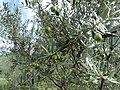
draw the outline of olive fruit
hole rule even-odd
[[[48,25],[45,29],[46,34],[47,33],[50,33],[51,31],[51,29]]]
[[[100,33],[96,33],[94,36],[94,40],[98,42],[102,41],[102,39],[103,39],[101,34]]]
[[[57,55],[53,55],[52,58],[52,60],[57,60],[58,56],[57,58]]]
[[[35,69],[39,68],[40,65],[38,63],[34,62],[31,64],[34,68],[35,66]]]
[[[56,6],[53,5],[50,9],[51,9],[51,12],[55,13],[55,15],[59,16],[59,13],[56,7]]]
[[[56,5],[55,7],[54,5],[50,8],[52,12],[56,12],[57,10]]]
[[[34,67],[36,66],[36,63],[34,62],[30,65]]]
[[[56,60],[54,61],[59,60],[61,59],[59,58],[61,58],[59,54],[56,54],[52,56],[52,60]]]

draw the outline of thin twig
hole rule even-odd
[[[102,77],[100,86],[99,90],[102,90],[103,89],[104,79]]]

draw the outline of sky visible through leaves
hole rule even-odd
[[[22,13],[21,18],[21,19],[23,23],[27,21],[28,20],[32,20],[34,15],[35,15],[35,14],[32,9],[28,8],[25,7],[25,0],[0,0],[0,8],[2,8],[3,1],[4,3],[8,3],[8,6],[11,11],[12,12],[14,8],[14,6],[16,6],[21,9],[21,15]],[[7,40],[4,40],[1,36],[0,38],[0,49],[9,47],[10,45],[5,41]],[[50,2],[52,0],[43,0],[43,3],[42,1],[43,6],[47,4],[46,2]],[[29,24],[28,28],[30,28],[31,24]],[[23,4],[24,4],[24,5],[23,6]],[[4,41],[4,42],[3,43],[3,41]],[[0,53],[1,53],[1,52],[0,51]]]
[[[32,17],[36,14],[31,10],[33,9],[26,8],[25,5],[25,0],[0,0],[0,8],[2,8],[3,1],[4,3],[8,3],[9,8],[11,11],[11,13],[14,7],[14,5],[20,8],[21,10],[21,12],[22,16],[21,14],[22,18],[21,16],[22,22],[26,22],[28,19],[31,20],[34,18]],[[0,36],[0,47],[4,46],[4,42],[3,44],[2,39]],[[46,2],[50,2],[50,0],[43,0],[42,4],[45,5],[46,5]],[[24,5],[23,6],[23,4],[24,4]]]

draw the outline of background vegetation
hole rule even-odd
[[[1,38],[2,37],[11,42],[12,46],[9,48],[10,52],[7,56],[7,60],[5,56],[1,56],[0,60],[1,76],[2,80],[0,82],[5,82],[1,84],[2,90],[119,90],[120,86],[120,16],[120,5],[119,7],[120,1],[118,0],[76,0],[70,1],[66,0],[62,0],[60,4],[56,1],[51,0],[46,7],[42,7],[41,1],[37,0],[33,0],[31,1],[25,0],[25,7],[30,8],[35,12],[34,20],[29,21],[29,20],[25,23],[21,23],[21,12],[19,8],[15,7],[13,12],[10,11],[7,5],[7,3],[3,3],[3,7],[1,10],[0,22],[1,34]],[[30,22],[32,28],[27,28]],[[98,35],[96,40],[96,32]]]

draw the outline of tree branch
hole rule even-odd
[[[102,77],[100,86],[99,90],[102,90],[103,89],[104,79]]]
[[[63,86],[61,86],[54,81],[51,77],[48,77],[54,84],[62,90],[63,90],[62,87]]]

